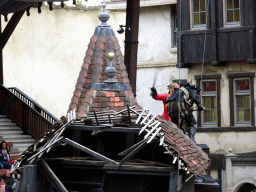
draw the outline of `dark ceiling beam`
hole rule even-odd
[[[136,97],[136,85],[137,65],[137,60],[138,42],[138,38],[139,20],[140,4],[140,0],[127,0],[126,15],[126,21],[125,42],[125,63],[131,87],[135,97]]]
[[[8,40],[12,34],[16,27],[23,15],[25,11],[25,9],[18,12],[15,12],[12,16],[12,17],[5,28],[3,32],[1,33],[0,38],[0,49],[2,50],[6,44]]]

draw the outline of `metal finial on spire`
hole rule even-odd
[[[103,0],[102,4],[103,10],[104,11],[100,13],[98,17],[99,17],[99,19],[102,23],[101,22],[100,26],[109,26],[106,22],[108,21],[110,16],[109,15],[106,11],[105,13],[106,5],[105,0]]]
[[[118,83],[118,81],[114,78],[116,75],[117,71],[115,67],[113,65],[112,61],[115,57],[115,54],[113,52],[109,52],[107,56],[108,58],[109,60],[110,58],[109,66],[106,68],[105,73],[108,78],[106,81],[103,82],[107,83]]]
[[[104,13],[105,11],[106,5],[105,0],[103,0],[102,4],[103,10]]]

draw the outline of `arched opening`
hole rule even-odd
[[[242,185],[237,192],[256,192],[256,186],[252,184],[248,183],[246,183]]]

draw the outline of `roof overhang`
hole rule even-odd
[[[41,3],[45,1],[46,0],[1,0],[0,5],[0,14],[7,14],[17,12],[25,9],[31,6],[35,3]],[[68,0],[47,0],[47,2],[63,2]]]
[[[177,0],[153,0],[151,1],[140,1],[140,7],[159,6],[162,5],[173,4],[177,4]],[[110,10],[125,10],[126,8],[127,1],[117,1],[119,2],[115,2],[107,3],[107,8],[105,9]]]

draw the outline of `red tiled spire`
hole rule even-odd
[[[71,102],[69,108],[68,112],[76,108],[77,117],[82,117],[90,111],[93,110],[97,111],[114,110],[118,111],[127,108],[127,105],[131,106],[137,103],[133,93],[131,90],[117,91],[91,90],[92,85],[96,83],[103,83],[107,78],[104,72],[106,68],[110,61],[107,57],[108,52],[112,52],[115,54],[115,58],[112,61],[114,64],[117,71],[116,78],[119,84],[129,84],[128,76],[124,62],[123,56],[120,49],[120,46],[112,28],[108,25],[106,23],[109,17],[106,12],[102,12],[99,17],[102,22],[99,26],[96,27],[94,35],[91,37],[81,70],[79,74]]]

